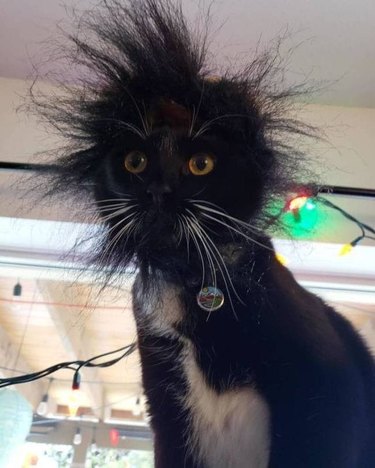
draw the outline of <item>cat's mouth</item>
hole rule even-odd
[[[149,241],[159,244],[164,243],[172,243],[176,238],[175,232],[176,230],[176,220],[178,219],[178,215],[174,212],[173,212],[152,208],[146,211],[142,217],[142,228],[143,232],[148,234]]]

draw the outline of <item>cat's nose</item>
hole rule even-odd
[[[153,201],[156,205],[161,205],[165,200],[166,196],[172,192],[172,190],[169,184],[162,182],[154,182],[149,185],[149,186],[146,191],[146,192],[150,198],[151,196]]]

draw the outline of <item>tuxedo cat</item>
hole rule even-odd
[[[277,89],[277,55],[263,53],[240,72],[222,71],[218,77],[208,66],[205,36],[190,32],[179,6],[166,0],[108,1],[81,19],[79,33],[71,38],[75,45],[75,60],[90,71],[83,74],[83,84],[53,102],[38,101],[39,110],[69,139],[64,154],[59,157],[52,190],[90,196],[105,227],[95,258],[96,264],[111,275],[122,272],[133,261],[139,270],[132,293],[144,384],[155,441],[155,468],[375,468],[375,384],[373,359],[351,324],[316,296],[303,289],[277,260],[265,228],[270,222],[266,207],[275,198],[282,197],[297,183],[302,155],[288,144],[290,135],[310,133],[303,124],[287,118],[286,108],[294,92]]]

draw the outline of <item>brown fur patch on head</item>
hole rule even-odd
[[[168,126],[175,129],[188,129],[191,124],[192,115],[190,110],[170,99],[166,98],[161,98],[152,105],[150,110],[147,114],[147,119],[153,128],[158,127]]]

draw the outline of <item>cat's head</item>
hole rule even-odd
[[[171,252],[185,243],[199,256],[204,249],[209,252],[222,240],[230,236],[256,239],[265,217],[264,209],[270,199],[280,194],[293,184],[298,154],[291,149],[284,135],[305,133],[307,129],[294,120],[287,119],[285,114],[289,95],[285,90],[279,90],[273,80],[277,75],[277,54],[267,53],[257,57],[239,73],[223,72],[213,79],[212,67],[208,67],[205,35],[192,34],[180,9],[168,0],[134,0],[127,2],[108,0],[101,7],[80,19],[78,35],[69,37],[75,44],[75,60],[89,69],[84,74],[82,86],[74,87],[55,101],[36,100],[40,112],[68,138],[68,149],[59,160],[54,189],[59,192],[87,193],[96,204],[101,221],[107,226],[101,244],[100,259],[107,264],[124,266],[135,255],[149,259],[155,251]]]
[[[146,248],[148,254],[153,249],[176,248],[186,237],[202,243],[208,236],[216,242],[230,234],[235,235],[236,231],[243,228],[240,223],[250,221],[261,205],[266,182],[266,175],[273,162],[273,153],[258,143],[256,132],[243,138],[240,131],[233,130],[228,122],[218,125],[219,120],[232,119],[237,129],[248,126],[251,133],[252,123],[242,123],[248,116],[224,114],[209,118],[202,104],[201,112],[195,116],[191,110],[167,98],[161,98],[131,123],[132,127],[127,129],[128,121],[124,121],[124,128],[113,141],[110,151],[99,160],[94,179],[94,191],[101,217],[110,227],[109,235],[111,239],[121,239],[141,255]],[[206,82],[206,93],[213,93],[215,85]]]

